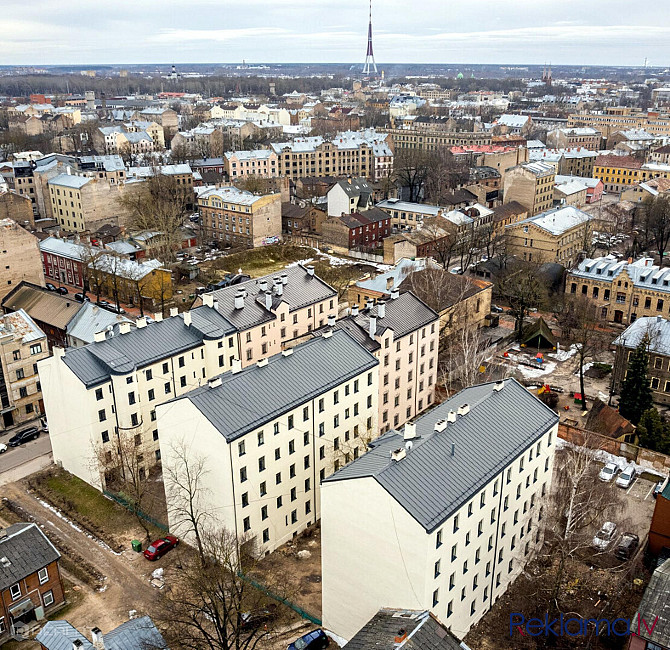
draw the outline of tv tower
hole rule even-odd
[[[362,73],[367,76],[378,76],[378,70],[375,61],[373,52],[372,35],[372,29],[371,6],[372,0],[370,0],[369,17],[368,42],[367,51]]]

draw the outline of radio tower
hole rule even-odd
[[[370,76],[378,76],[378,70],[375,61],[373,52],[372,35],[372,29],[371,6],[372,0],[370,0],[369,19],[368,39],[367,52],[363,69],[363,75]]]

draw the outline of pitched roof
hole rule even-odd
[[[0,582],[0,592],[5,589],[45,567],[60,558],[60,554],[53,545],[34,523],[18,523],[5,528],[6,537],[0,539]]]
[[[521,341],[526,344],[532,343],[532,347],[554,347],[556,344],[556,338],[548,325],[542,317],[539,317],[531,324],[524,328]]]
[[[646,589],[637,612],[631,623],[631,630],[638,630],[638,620],[641,616],[650,628],[656,620],[651,634],[645,625],[640,622],[640,631],[638,635],[642,638],[663,647],[670,647],[670,600],[667,595],[670,591],[670,559],[667,559],[663,564],[656,568]]]
[[[123,315],[117,314],[93,304],[89,302],[85,302],[77,314],[69,323],[67,329],[68,336],[75,338],[86,343],[93,343],[95,333],[105,330],[110,326],[117,325],[122,322],[132,322]]]
[[[401,648],[405,650],[462,650],[463,647],[457,638],[429,612],[423,611],[388,609],[382,609],[344,646],[345,650],[397,650]],[[394,641],[401,631],[407,632],[407,639],[401,646]]]
[[[389,293],[393,287],[399,287],[401,283],[408,275],[414,271],[421,270],[435,264],[430,258],[420,258],[416,259],[402,258],[391,269],[368,280],[362,280],[355,284],[360,288],[381,293]]]
[[[73,641],[77,640],[82,643],[80,650],[93,650],[94,647],[90,641],[66,620],[47,621],[47,622],[37,635],[35,640],[48,650],[72,650],[73,646]]]
[[[379,361],[344,331],[335,331],[328,337],[316,337],[292,349],[292,353],[273,355],[264,366],[253,365],[237,373],[228,372],[221,375],[221,385],[214,387],[206,386],[192,391],[174,401],[188,399],[229,442],[338,385],[361,374],[377,365]]]
[[[518,202],[516,201],[510,201],[493,209],[494,217],[494,221],[501,221],[513,216],[529,212],[528,209]]]
[[[82,305],[71,298],[49,291],[45,288],[23,281],[1,301],[3,307],[15,311],[22,309],[34,320],[49,324],[58,329],[65,330],[70,322],[80,310]]]
[[[92,180],[91,177],[85,176],[80,176],[64,173],[49,179],[48,184],[63,186],[75,189],[79,189]]]
[[[23,309],[7,314],[0,315],[0,337],[8,336],[12,336],[15,341],[20,341],[24,344],[39,340],[46,337],[45,333],[40,329]]]
[[[390,452],[405,445],[402,433],[392,430],[373,441],[368,452],[324,480],[324,485],[335,481],[372,477],[428,532],[432,532],[558,422],[558,416],[514,379],[506,379],[500,391],[494,390],[495,383],[487,383],[464,389],[416,420],[416,435],[412,448],[399,463],[391,459]],[[448,424],[446,432],[435,432],[434,427],[437,420],[446,418],[450,411],[456,410],[463,404],[470,404],[469,413]]]
[[[532,224],[549,233],[558,236],[573,228],[591,220],[592,218],[588,213],[584,212],[573,206],[566,206],[553,209],[506,226],[508,228],[516,228],[523,224]]]
[[[640,344],[645,336],[648,337],[648,345],[649,351],[663,355],[670,356],[670,321],[658,316],[656,317],[641,317],[637,319],[631,324],[613,341],[613,345],[620,346],[622,345],[629,349],[634,349]]]
[[[635,428],[630,421],[625,418],[615,409],[609,406],[598,398],[596,398],[593,403],[586,422],[586,428],[597,433],[616,439],[628,434],[634,433]]]

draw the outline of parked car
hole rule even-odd
[[[618,487],[627,488],[633,483],[636,477],[636,471],[634,466],[630,465],[622,471],[620,475],[616,478],[616,484]]]
[[[0,454],[1,454],[7,451],[8,448],[6,444],[2,443],[0,443]]]
[[[171,535],[167,535],[163,538],[157,539],[151,543],[143,553],[145,558],[152,561],[157,560],[169,551],[174,548],[179,544],[179,540],[175,537]]]
[[[45,286],[49,291],[57,291],[57,287],[51,283],[46,283]]]
[[[599,550],[606,550],[613,540],[617,530],[616,524],[612,522],[605,522],[592,541],[593,547]]]
[[[616,548],[614,553],[617,558],[621,560],[626,560],[631,557],[639,545],[639,539],[638,535],[626,531],[623,535]]]
[[[491,312],[494,313],[501,313],[504,311],[503,308],[500,307],[494,304],[492,304],[491,307]]]
[[[616,464],[612,463],[607,463],[601,470],[598,476],[599,479],[604,482],[611,482],[618,472],[618,468]]]
[[[10,447],[15,447],[25,443],[31,440],[37,439],[41,433],[37,427],[31,427],[20,431],[9,439],[8,443]]]
[[[277,604],[270,604],[266,607],[242,613],[240,616],[241,620],[241,628],[244,630],[248,630],[257,629],[271,621],[277,616]]]
[[[86,294],[82,293],[75,293],[74,295],[74,299],[79,302],[90,302],[90,299]]]
[[[319,650],[328,647],[330,640],[323,630],[319,629],[308,633],[295,640],[295,641],[288,646],[288,650]]]
[[[110,304],[108,301],[104,300],[98,300],[97,299],[96,304],[101,307],[106,308],[110,306]]]
[[[462,267],[458,266],[456,267],[455,267],[450,270],[450,273],[455,274],[462,274],[463,272],[463,271]]]
[[[58,294],[65,295],[67,295],[69,292],[67,288],[62,286],[56,290]]]

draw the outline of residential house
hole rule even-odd
[[[321,234],[323,223],[327,217],[326,211],[314,205],[302,203],[301,205],[288,202],[282,202],[281,206],[282,212],[282,231],[288,234],[298,235],[307,234]]]
[[[225,171],[230,179],[243,178],[250,176],[257,176],[265,178],[270,177],[276,177],[279,175],[277,154],[271,149],[258,149],[247,151],[233,151],[225,153],[224,157],[225,163]]]
[[[59,565],[61,555],[35,523],[17,523],[0,530],[0,645],[13,637],[20,638],[26,628],[52,614],[65,604],[64,590]]]
[[[666,164],[670,164],[670,144],[668,144],[654,149],[649,153],[648,158],[649,162],[655,163]]]
[[[655,163],[644,163],[640,159],[629,156],[604,155],[597,158],[594,164],[593,176],[603,182],[605,191],[616,192],[622,192],[630,187],[655,178],[670,178],[670,165]]]
[[[447,227],[440,219],[427,219],[422,228],[386,237],[383,242],[384,250],[384,263],[394,265],[403,258],[424,258],[429,257],[444,262],[444,256],[451,246],[453,239],[452,229]]]
[[[39,239],[30,233],[10,218],[0,219],[0,300],[17,287],[21,282],[25,281],[44,286],[45,281],[40,258]]]
[[[531,217],[550,209],[553,204],[554,183],[556,172],[554,166],[541,162],[531,162],[507,170],[504,181],[504,203],[515,201],[527,208]]]
[[[493,224],[494,238],[499,238],[504,236],[506,226],[522,221],[528,217],[528,212],[527,208],[516,201],[511,201],[493,209]]]
[[[576,176],[564,175],[556,175],[555,180],[555,196],[556,194],[556,189],[567,184],[578,183],[586,188],[586,203],[589,204],[595,203],[600,201],[602,197],[604,186],[600,179]]]
[[[661,491],[657,496],[649,532],[649,550],[652,555],[657,557],[663,554],[666,555],[670,549],[670,480],[666,478]]]
[[[39,243],[45,277],[49,282],[54,282],[58,285],[65,284],[81,290],[88,286],[88,257],[92,258],[99,250],[93,248],[89,254],[84,246],[55,237],[49,237]]]
[[[660,136],[670,136],[670,117],[656,112],[643,112],[627,107],[607,107],[603,112],[577,113],[568,116],[568,127],[591,127],[601,132],[604,138],[617,131],[629,129],[644,129],[646,132]]]
[[[348,179],[337,181],[327,193],[328,217],[338,217],[344,214],[350,214],[357,213],[368,210],[373,207],[372,195],[373,191],[371,187],[364,178],[346,178]]]
[[[388,199],[378,203],[375,207],[384,211],[391,216],[391,225],[395,228],[414,230],[420,227],[425,219],[440,216],[445,209],[439,206],[410,202],[402,201],[398,199]]]
[[[596,398],[593,402],[589,411],[585,425],[586,429],[616,441],[630,443],[635,443],[637,439],[634,425],[620,414],[617,408],[610,406],[599,398]]]
[[[157,408],[163,463],[168,467],[185,462],[174,453],[181,445],[190,459],[205,458],[216,466],[216,471],[203,474],[201,506],[214,514],[219,527],[235,532],[246,552],[259,556],[273,551],[319,521],[321,514],[319,491],[321,481],[364,452],[369,441],[377,436],[378,360],[344,331],[328,332],[243,370],[238,367],[213,379],[206,385]],[[242,400],[254,408],[230,408]],[[168,520],[172,510],[168,495]]]
[[[321,482],[322,595],[324,627],[345,638],[352,638],[382,606],[430,611],[461,639],[508,589],[543,542],[544,501],[550,493],[558,416],[514,379],[468,387],[404,427],[403,432],[391,430],[371,443],[369,451]]]
[[[670,178],[665,178],[659,177],[638,184],[623,190],[621,196],[621,201],[629,201],[635,203],[652,200],[657,196],[670,193]]]
[[[384,238],[391,233],[390,217],[387,213],[376,208],[372,208],[363,212],[345,213],[339,216],[331,216],[322,221],[322,229],[323,241],[328,244],[336,250],[341,252],[365,250],[374,250],[382,247]]]
[[[572,206],[579,208],[586,204],[587,198],[587,185],[578,181],[569,181],[564,183],[557,183],[554,188],[554,201],[557,206]]]

